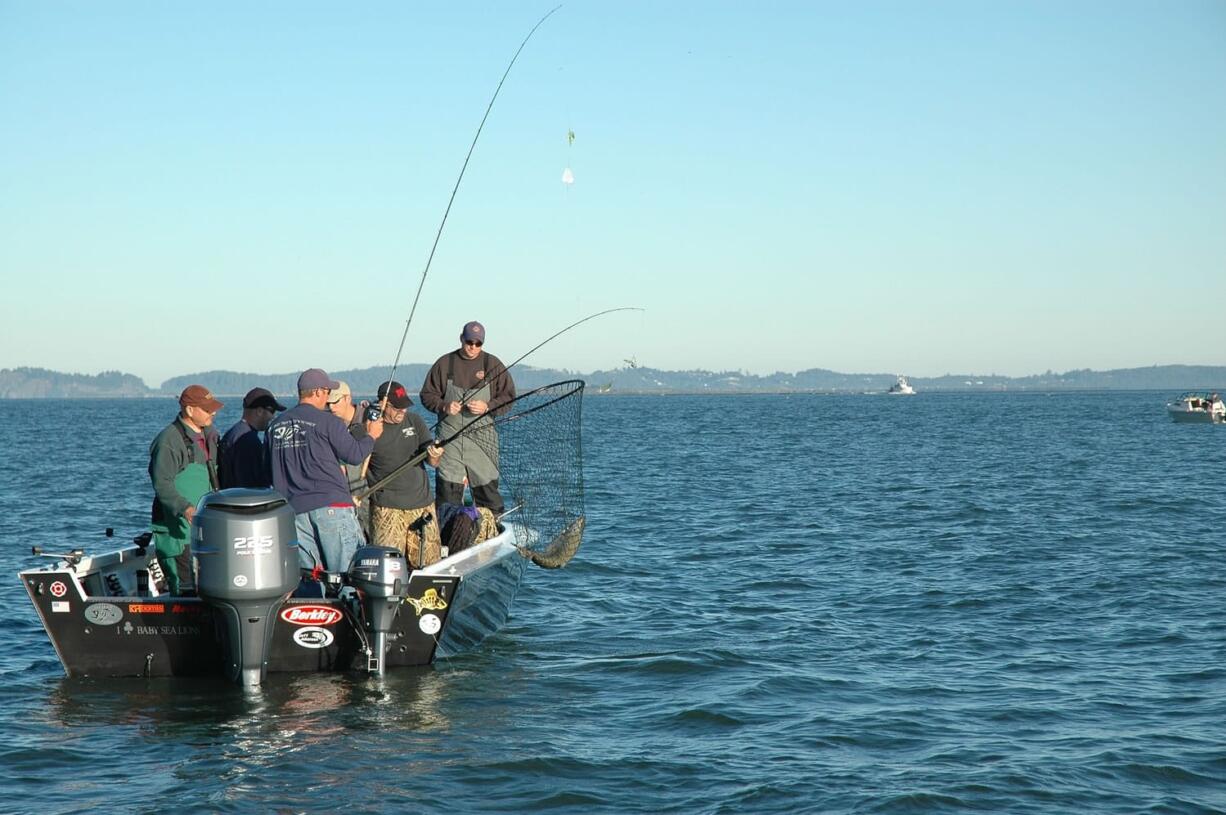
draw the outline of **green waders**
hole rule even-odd
[[[156,556],[167,578],[169,592],[172,596],[180,593],[182,580],[180,572],[181,567],[190,574],[191,566],[190,535],[191,525],[181,516],[175,516],[167,524],[153,523],[152,527]],[[208,469],[205,464],[192,462],[174,478],[175,489],[191,504],[195,505],[205,495],[212,490]],[[194,576],[189,583],[194,587]]]

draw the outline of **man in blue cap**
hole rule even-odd
[[[504,504],[499,492],[498,441],[492,417],[501,414],[515,398],[515,387],[505,365],[495,356],[484,351],[485,329],[481,322],[471,321],[463,326],[458,349],[439,358],[430,369],[420,392],[421,404],[439,417],[438,437],[445,439],[465,428],[464,434],[447,446],[436,471],[436,502],[440,508],[445,504],[462,504],[465,481],[470,486],[475,506],[486,507],[496,515],[502,512]]]
[[[267,432],[274,488],[288,499],[296,514],[300,564],[303,568],[336,573],[347,569],[353,555],[365,542],[341,463],[359,464],[369,455],[384,428],[380,420],[365,422],[366,437],[359,439],[350,434],[343,421],[324,409],[330,394],[341,385],[321,369],[313,368],[303,372],[298,380],[298,404],[279,416],[270,424]]]

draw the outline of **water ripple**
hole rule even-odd
[[[428,802],[472,812],[858,813],[1005,812],[1202,813],[1226,811],[1226,626],[1221,625],[1226,497],[1210,478],[1178,478],[1226,458],[1226,430],[1175,426],[1163,416],[1160,394],[929,394],[906,400],[848,396],[618,397],[586,400],[588,532],[577,560],[560,572],[531,571],[506,629],[475,652],[376,681],[357,676],[276,676],[254,697],[217,682],[66,680],[18,581],[0,582],[0,596],[15,612],[7,630],[14,646],[0,654],[0,695],[7,737],[0,749],[0,782],[15,800],[35,800],[45,812],[156,812],[171,801],[187,810],[237,813],[418,810]],[[174,411],[171,400],[63,403],[53,416],[40,403],[0,401],[3,564],[10,574],[30,563],[28,546],[102,548],[108,525],[122,537],[142,530],[149,502],[147,443]],[[35,494],[27,476],[35,471],[59,489]],[[108,432],[64,436],[58,428],[101,426]],[[116,784],[116,758],[138,783]],[[44,438],[70,445],[50,458]]]

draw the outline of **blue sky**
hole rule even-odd
[[[625,364],[769,373],[819,367],[851,372],[1026,374],[1059,369],[1226,363],[1219,336],[1226,283],[1226,2],[901,2],[567,3],[536,32],[504,86],[463,180],[409,331],[403,362],[428,362],[454,345],[463,321],[485,321],[490,350],[511,361],[565,325],[608,307],[643,307],[589,322],[537,351],[523,363],[586,372]],[[33,366],[86,373],[122,369],[156,385],[172,375],[215,369],[270,372],[391,365],[448,196],[491,94],[520,40],[551,4],[0,2],[0,274],[0,367]]]

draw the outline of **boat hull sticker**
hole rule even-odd
[[[96,625],[111,625],[119,622],[123,617],[123,612],[120,607],[110,603],[96,603],[85,607],[84,616],[87,621]]]
[[[300,626],[331,626],[341,621],[344,615],[339,609],[324,605],[297,605],[282,609],[280,616],[285,622]]]
[[[334,640],[332,632],[325,628],[311,626],[300,628],[294,632],[293,637],[294,642],[301,647],[311,649],[321,649],[330,646]]]
[[[439,593],[435,588],[428,588],[420,598],[406,597],[405,601],[413,606],[419,618],[425,610],[441,610],[447,608],[447,602]]]

